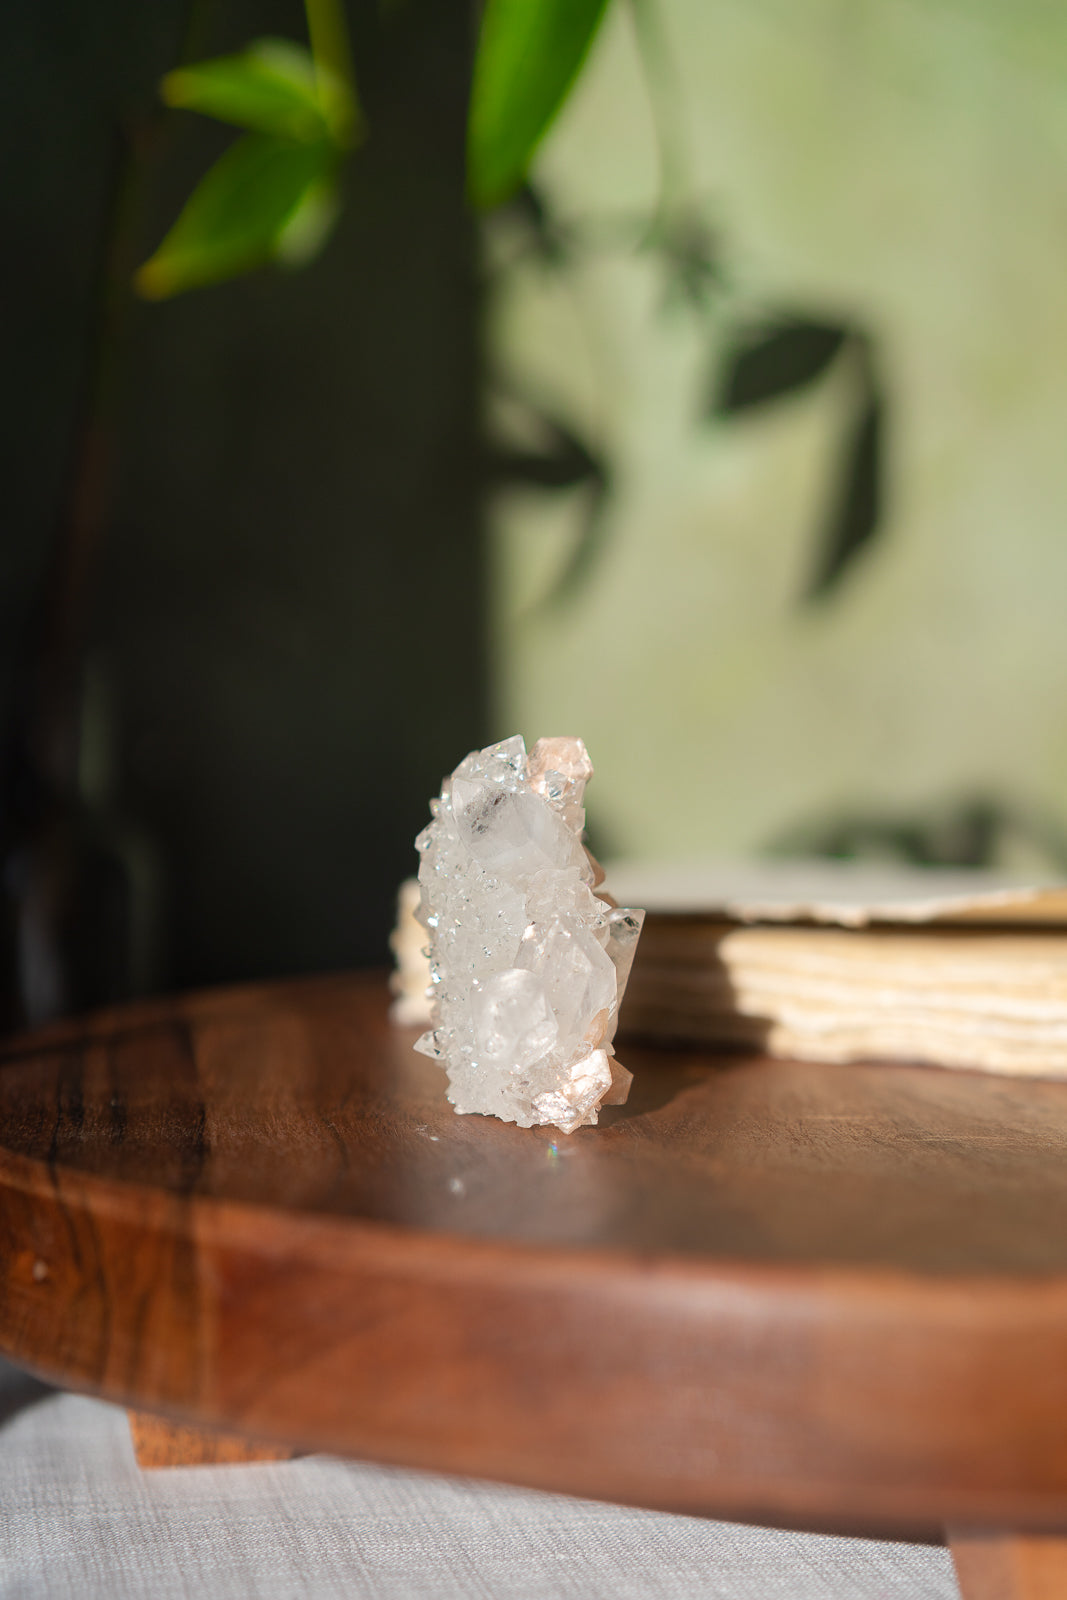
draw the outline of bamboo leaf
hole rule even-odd
[[[580,69],[606,8],[607,0],[486,0],[475,61],[468,128],[468,195],[477,208],[489,208],[508,198],[522,181],[535,150],[561,106]]]
[[[330,131],[322,103],[320,87],[314,62],[308,50],[284,40],[261,40],[242,53],[217,58],[170,72],[161,83],[161,96],[169,106],[194,111],[243,128],[300,140],[317,141],[327,137]]]
[[[274,257],[283,266],[293,268],[305,265],[319,254],[334,229],[340,210],[340,194],[332,171],[327,177],[310,185],[278,236]]]
[[[882,525],[884,403],[867,361],[864,366],[864,384],[844,445],[842,465],[835,501],[826,523],[805,598],[809,603],[823,600],[837,589],[858,554],[869,546]]]
[[[231,278],[275,258],[299,253],[302,212],[320,210],[333,183],[337,149],[329,142],[297,143],[266,134],[249,133],[234,143],[202,179],[159,248],[136,274],[136,287],[145,298],[162,299],[187,290]],[[309,235],[312,248],[321,246],[325,234],[319,226]]]
[[[841,349],[849,335],[848,328],[806,319],[791,318],[777,322],[773,327],[739,343],[734,351],[712,409],[719,413],[732,413],[791,395],[821,376]]]

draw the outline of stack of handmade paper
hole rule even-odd
[[[686,1040],[828,1062],[892,1058],[1031,1075],[1067,1077],[1067,885],[1039,886],[986,873],[882,871],[835,863],[669,868],[614,864],[610,870],[614,892],[649,909],[621,1021],[624,1032],[664,1040]]]

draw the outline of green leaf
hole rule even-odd
[[[340,197],[336,181],[332,173],[327,178],[310,186],[278,236],[274,258],[285,267],[295,268],[305,265],[318,255],[332,232],[340,212]]]
[[[468,193],[474,205],[486,209],[508,198],[521,183],[536,147],[559,110],[583,62],[607,5],[607,0],[486,0],[474,68],[468,129]]]
[[[238,140],[204,176],[155,254],[139,269],[134,283],[145,298],[162,299],[186,290],[231,278],[278,257],[293,259],[303,213],[321,207],[325,193],[332,191],[337,155],[335,147],[325,140],[317,144],[296,143],[265,134],[251,133]],[[313,231],[312,248],[320,247],[325,236],[321,228]]]
[[[713,410],[729,414],[789,396],[813,382],[826,371],[849,337],[849,328],[805,318],[785,318],[739,343],[732,352],[723,381],[713,403]]]
[[[169,106],[195,111],[247,129],[315,142],[330,134],[314,62],[308,50],[284,40],[261,40],[240,54],[221,57],[172,71],[161,82],[161,96]]]
[[[804,598],[808,603],[822,601],[837,590],[861,551],[868,548],[883,527],[882,506],[883,501],[885,406],[868,360],[864,362],[863,385],[844,445],[836,498],[824,528],[813,571]]]

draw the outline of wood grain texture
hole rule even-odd
[[[48,1377],[189,1423],[312,1448],[645,1504],[797,1524],[939,1534],[943,1525],[1067,1529],[1067,1087],[897,1066],[832,1067],[627,1049],[636,1076],[631,1103],[569,1138],[452,1113],[439,1067],[412,1052],[413,1032],[389,1029],[383,982],[340,978],[232,991],[113,1013],[12,1044],[0,1069],[0,1350]]]
[[[1047,1536],[1026,1537],[996,1532],[952,1532],[950,1545],[962,1600],[1063,1600],[1067,1593],[1067,1539]]]

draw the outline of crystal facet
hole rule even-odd
[[[491,1114],[523,1126],[550,1124],[567,1133],[597,1121],[600,1104],[624,1102],[631,1076],[613,1057],[612,1039],[644,912],[619,908],[594,893],[598,873],[582,844],[585,786],[594,771],[580,738],[541,739],[527,756],[521,737],[470,754],[443,783],[440,799],[431,802],[432,823],[419,835],[421,900],[416,915],[429,934],[432,1024],[415,1048],[445,1064],[456,1111]]]

